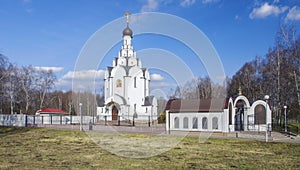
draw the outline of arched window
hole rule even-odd
[[[213,117],[212,120],[212,129],[218,129],[218,118],[217,117]]]
[[[230,103],[229,106],[229,125],[232,125],[232,103]]]
[[[186,117],[184,117],[183,122],[183,128],[187,129],[188,127],[188,118]]]
[[[116,86],[117,88],[122,87],[122,81],[119,79],[118,78]]]
[[[258,104],[260,105],[255,106],[254,113],[254,124],[266,124],[266,111],[265,106],[261,105],[263,104]]]
[[[202,129],[208,129],[208,121],[207,117],[203,117],[202,120]]]
[[[174,119],[174,128],[179,128],[179,119],[180,118],[176,117]]]
[[[191,128],[195,129],[198,129],[198,118],[197,117],[193,117],[193,127]]]

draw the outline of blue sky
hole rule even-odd
[[[230,77],[246,62],[254,59],[257,55],[262,56],[274,45],[275,36],[280,24],[294,24],[298,32],[300,31],[300,4],[299,0],[275,0],[271,1],[259,0],[169,0],[137,0],[133,1],[117,0],[102,1],[98,0],[0,0],[0,35],[1,39],[0,44],[0,52],[8,57],[10,61],[20,66],[32,65],[44,69],[52,67],[58,77],[57,90],[65,90],[70,88],[72,74],[76,60],[82,48],[91,35],[105,25],[114,20],[124,16],[126,10],[132,13],[149,12],[158,12],[171,14],[182,18],[190,22],[200,29],[211,41],[219,55],[224,67],[226,75]],[[161,48],[175,53],[181,57],[192,69],[196,76],[202,76],[206,74],[200,71],[202,66],[196,65],[187,57],[192,54],[187,53],[183,50],[178,50],[178,43],[166,38],[151,36],[138,36],[134,38],[133,45],[135,50],[141,50],[144,48]],[[107,65],[111,65],[111,60],[116,56],[121,44],[117,44],[111,51],[110,55],[101,64],[98,71],[93,70],[100,76],[103,75],[103,70]],[[158,86],[168,85],[169,78],[161,73],[153,71],[153,82]],[[121,32],[116,32],[121,38]],[[92,70],[85,72],[94,72]]]

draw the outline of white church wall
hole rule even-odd
[[[221,123],[222,127],[222,131],[225,132],[229,132],[229,109],[224,109],[224,111],[222,115],[222,122]]]
[[[108,81],[109,81],[109,86],[108,87],[109,91],[109,95],[106,97],[108,98],[113,95],[114,91],[114,87],[113,89],[114,84],[114,80],[111,76]]]
[[[119,117],[120,115],[121,120],[126,120],[131,119],[133,115],[132,116],[129,112],[128,106],[126,105],[122,105],[120,106],[121,108],[119,112]]]
[[[142,114],[144,110],[143,110],[142,106],[144,103],[144,79],[140,78],[142,77],[142,72],[140,69],[136,68],[131,68],[134,70],[136,70],[136,72],[131,72],[135,74],[131,74],[131,80],[129,85],[128,86],[129,102],[130,100],[132,110],[137,112],[137,114]]]
[[[97,107],[97,115],[100,115],[105,113],[105,107]]]
[[[136,66],[137,65],[137,61],[136,58],[132,58],[134,57],[128,59],[128,65],[131,66]],[[131,50],[131,53],[129,55],[133,56],[133,52]],[[139,68],[138,66],[137,68]]]
[[[142,106],[138,113],[138,119],[141,120],[148,120],[150,117],[150,120],[157,120],[155,119],[154,118],[152,112],[152,106]]]
[[[154,119],[153,117],[153,119],[157,120],[158,116],[158,105],[157,100],[154,96],[152,103],[152,111]]]
[[[222,122],[224,122],[223,116],[223,112],[219,112],[201,113],[197,113],[190,112],[192,113],[168,113],[170,114],[169,119],[170,117],[168,124],[167,122],[166,126],[170,126],[170,130],[187,131],[198,131],[217,132],[223,132],[224,130],[222,124]]]
[[[113,94],[117,94],[123,96],[124,94],[124,89],[125,87],[123,86],[126,86],[124,82],[124,77],[122,75],[126,73],[124,68],[123,68],[119,66],[117,66],[117,67],[113,69],[113,72],[116,73],[111,75],[113,75],[113,85],[114,83],[113,87],[114,91]],[[117,72],[119,74],[116,74]]]
[[[140,117],[149,117],[150,115],[150,120],[157,120],[158,116],[157,111],[157,101],[155,97],[154,96],[152,103],[151,101],[152,105],[148,106],[143,106],[141,107],[142,112],[138,112],[141,114],[138,114],[142,116]]]
[[[138,65],[141,69],[142,68],[142,64],[141,60],[138,60]],[[136,52],[134,52],[134,55],[136,55]]]

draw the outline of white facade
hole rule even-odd
[[[113,120],[132,120],[134,116],[135,120],[157,120],[157,101],[155,97],[149,95],[150,89],[150,76],[147,68],[143,68],[141,61],[136,57],[136,53],[133,49],[132,42],[132,30],[128,26],[128,22],[126,27],[123,31],[123,44],[121,49],[118,54],[118,56],[113,61],[111,67],[107,67],[105,74],[104,83],[104,88],[105,106],[97,108],[97,114],[101,120],[104,120],[105,118],[110,121]]]
[[[268,104],[264,101],[260,100],[255,101],[251,106],[248,100],[245,96],[241,95],[234,99],[230,98],[224,102],[223,111],[191,111],[187,112],[175,111],[172,112],[172,108],[166,111],[166,130],[192,131],[197,131],[220,132],[246,131],[266,131],[267,124],[270,129],[272,120],[271,111]]]

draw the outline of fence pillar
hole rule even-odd
[[[62,124],[62,115],[60,115],[60,124]]]
[[[120,116],[118,116],[118,126],[120,126]]]
[[[95,121],[94,123],[94,119],[95,117],[93,112],[93,118],[92,123],[94,126]]]
[[[166,131],[169,135],[170,133],[170,114],[168,110],[166,112]]]
[[[133,126],[135,126],[134,116],[133,119]]]
[[[52,115],[50,115],[50,123],[52,126]]]
[[[93,125],[91,120],[90,119],[89,125],[89,129],[90,131],[93,130]]]
[[[27,115],[25,115],[25,127],[27,127],[28,119]]]
[[[150,121],[150,116],[148,116],[148,126],[150,127],[151,122]]]
[[[104,116],[105,122],[105,126],[107,126],[107,116]]]
[[[43,120],[44,116],[40,116],[42,117],[42,126],[44,122]]]
[[[33,115],[33,126],[35,126],[35,115]]]

